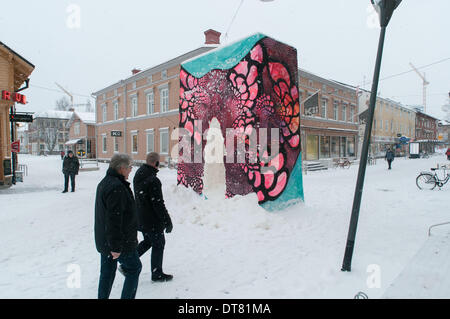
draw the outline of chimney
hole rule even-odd
[[[139,69],[134,68],[133,70],[132,68],[132,74],[134,75],[142,71]]]
[[[220,39],[221,33],[212,29],[210,29],[204,32],[205,36],[205,44],[212,44],[219,45],[220,43]]]

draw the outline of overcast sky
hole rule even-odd
[[[227,38],[224,36],[242,0],[134,0],[122,1],[104,0],[86,1],[44,0],[40,1],[13,1],[3,2],[0,17],[0,40],[37,66],[31,76],[31,88],[25,91],[29,104],[19,110],[39,111],[54,108],[56,100],[63,96],[54,83],[59,83],[75,94],[75,103],[85,103],[91,93],[129,76],[132,68],[149,68],[201,46],[204,42],[204,31],[211,28],[222,32],[221,41],[226,43],[260,32],[296,47],[298,51],[299,67],[321,76],[353,85],[360,85],[370,89],[380,29],[374,26],[374,17],[369,0],[276,0],[264,3],[258,0],[245,0],[229,30]],[[427,90],[427,113],[443,119],[442,105],[448,102],[450,87],[450,0],[403,0],[388,25],[380,78],[386,77],[411,70],[409,62],[419,67],[443,61],[420,70],[430,83]],[[379,94],[407,105],[422,104],[422,81],[415,72],[380,81]]]

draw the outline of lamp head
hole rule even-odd
[[[385,28],[388,24],[391,18],[394,11],[398,6],[401,2],[403,0],[371,0],[371,2],[375,9],[379,15],[380,19],[380,26]]]

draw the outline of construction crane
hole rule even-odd
[[[55,82],[55,83],[62,91],[68,95],[69,95],[69,96],[71,100],[71,107],[73,110],[74,104],[74,102],[73,95],[65,89],[60,85],[59,84]]]
[[[430,84],[426,79],[425,77],[425,73],[422,75],[412,63],[409,63],[410,65],[413,69],[419,76],[423,81],[423,100],[424,114],[426,111],[426,86]]]

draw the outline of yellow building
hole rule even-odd
[[[415,138],[415,121],[416,115],[415,111],[405,107],[400,103],[386,98],[377,97],[374,118],[371,135],[371,146],[370,151],[373,156],[384,156],[387,148],[389,147],[395,151],[397,155],[406,155],[408,151],[408,145],[401,145],[399,139],[403,136],[407,138]],[[361,91],[359,99],[359,107],[360,113],[369,107],[370,92],[366,91]]]
[[[13,166],[11,147],[11,125],[9,116],[10,110],[16,103],[26,104],[26,99],[24,95],[17,93],[17,91],[28,78],[34,69],[33,65],[0,41],[0,162],[0,186],[6,185],[7,186],[12,184]],[[15,137],[17,136],[16,127],[14,124],[13,128]]]

